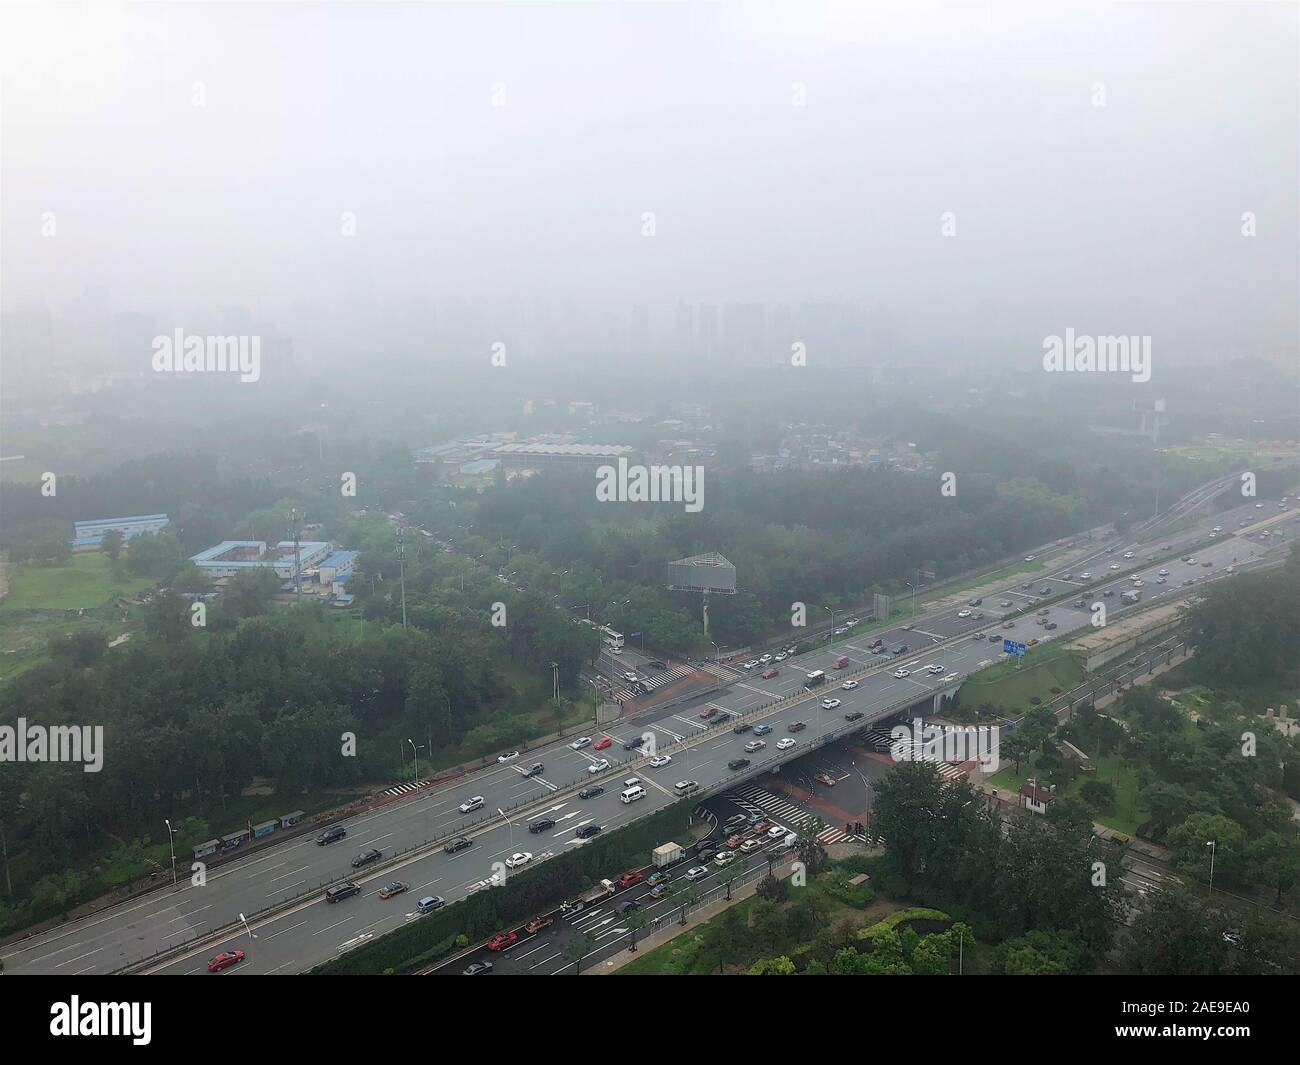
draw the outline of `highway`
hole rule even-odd
[[[1089,622],[1089,613],[1072,605],[1074,591],[1088,590],[1088,600],[1105,602],[1111,619],[1123,613],[1118,596],[1102,598],[1101,590],[1130,586],[1122,576],[1134,566],[1145,583],[1146,602],[1186,590],[1181,582],[1224,573],[1234,557],[1239,566],[1282,554],[1275,536],[1267,544],[1246,539],[1239,523],[1279,516],[1272,501],[1266,514],[1250,504],[1217,514],[1195,528],[1164,540],[1157,528],[1144,544],[1118,542],[1100,547],[1094,556],[1069,562],[1070,575],[1049,569],[983,600],[984,619],[959,617],[959,607],[921,616],[910,630],[897,627],[847,639],[787,663],[770,681],[749,672],[712,697],[646,713],[612,727],[608,750],[574,750],[560,741],[346,822],[347,839],[323,848],[306,836],[215,868],[204,887],[191,887],[183,875],[179,890],[164,890],[2,949],[5,973],[106,974],[207,931],[311,891],[301,901],[252,924],[255,940],[242,928],[224,939],[205,942],[155,969],[168,974],[206,974],[206,960],[220,950],[243,948],[249,957],[226,976],[301,972],[415,919],[414,900],[432,893],[454,902],[480,887],[502,860],[519,851],[532,852],[535,862],[583,843],[576,830],[595,823],[607,832],[677,801],[674,782],[694,779],[704,791],[727,788],[845,733],[919,704],[927,711],[934,692],[955,689],[961,678],[1001,658],[999,642],[971,638],[977,631],[1020,640],[1058,638]],[[355,877],[362,895],[329,905],[314,888],[348,874],[350,858],[372,846],[390,855],[462,833],[473,838],[473,847],[450,855],[440,849],[411,855],[397,867],[372,867]],[[673,761],[657,769],[623,743],[646,734]],[[761,751],[744,751],[755,735],[731,730],[739,716],[772,727]],[[1049,606],[1054,633],[1033,623],[1042,588],[1071,597]],[[623,778],[633,775],[643,780],[648,797],[629,805],[619,801]],[[819,668],[831,675],[827,686],[801,698],[804,676]],[[903,655],[872,655],[869,644],[876,638],[910,647]],[[410,892],[385,901],[377,890],[395,878],[409,883]],[[530,835],[526,823],[545,815],[557,823],[545,832]],[[592,780],[605,786],[604,794],[584,800],[575,791]],[[1222,524],[1227,540],[1205,547],[1208,526]],[[587,770],[597,756],[610,759],[612,770],[592,776]],[[464,815],[458,807],[474,795],[484,798],[483,809]],[[1282,515],[1288,546],[1296,532],[1296,511]],[[853,691],[838,687],[848,673],[860,682]],[[850,658],[846,670],[832,670],[838,654]],[[523,775],[533,761],[545,766],[536,777]],[[1155,583],[1160,568],[1171,570],[1167,585]],[[747,757],[749,766],[731,771],[729,761]],[[823,696],[842,700],[834,709],[822,709]],[[1197,552],[1195,566],[1179,561],[1190,550]],[[1003,615],[1011,616],[1014,629],[999,628]],[[850,725],[844,715],[852,711],[865,715]],[[784,738],[795,742],[785,751],[776,746]]]

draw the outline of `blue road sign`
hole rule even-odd
[[[642,635],[640,631],[637,631],[629,633],[629,637],[632,638],[640,637]]]
[[[1003,652],[1012,655],[1019,657],[1023,657],[1026,652],[1026,644],[1013,641],[1004,637],[1003,644]]]

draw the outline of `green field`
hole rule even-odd
[[[99,553],[75,554],[68,565],[44,567],[34,566],[8,567],[9,593],[0,603],[0,616],[26,610],[71,610],[92,609],[110,605],[115,597],[132,595],[153,586],[155,582],[151,577],[113,576],[109,557]]]
[[[1068,690],[1082,681],[1084,673],[1079,657],[1054,642],[1029,649],[1017,669],[1015,660],[1004,660],[979,672],[964,682],[958,692],[961,706],[973,710],[988,703],[1001,715],[1018,716],[1032,708],[1031,699],[1036,697],[1046,704],[1054,697],[1051,689]]]
[[[1085,780],[1092,778],[1111,785],[1115,793],[1115,800],[1110,806],[1094,813],[1094,821],[1131,836],[1136,835],[1138,827],[1148,819],[1149,813],[1139,805],[1137,797],[1139,786],[1137,769],[1125,764],[1115,755],[1096,760],[1097,772],[1092,777],[1079,774],[1076,779],[1057,789],[1060,795],[1076,795]],[[1033,764],[1024,762],[1018,773],[1013,765],[1008,765],[990,778],[989,783],[1000,790],[1016,793],[1028,779],[1038,774]]]

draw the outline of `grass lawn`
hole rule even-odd
[[[1017,670],[1015,660],[1005,660],[982,671],[964,682],[959,691],[959,700],[962,706],[972,710],[986,704],[994,706],[999,714],[1020,716],[1031,708],[1030,700],[1036,696],[1045,704],[1054,697],[1051,691],[1053,687],[1068,690],[1078,684],[1084,677],[1082,666],[1076,656],[1054,642],[1029,649]]]
[[[109,558],[102,553],[87,553],[73,556],[68,565],[47,567],[31,566],[18,566],[9,568],[10,592],[0,603],[0,616],[33,609],[58,610],[92,609],[109,605],[115,597],[132,595],[156,584],[153,578],[125,576],[114,578]]]
[[[1132,836],[1151,815],[1138,804],[1138,773],[1136,768],[1123,763],[1118,756],[1112,755],[1095,760],[1097,770],[1094,779],[1111,785],[1115,796],[1113,804],[1093,814],[1095,822]],[[1022,762],[1018,773],[1013,764],[1002,769],[990,779],[990,785],[1015,794],[1029,778],[1037,776],[1037,771],[1032,761]],[[1060,795],[1077,795],[1084,782],[1091,778],[1080,773],[1074,780],[1057,789]]]

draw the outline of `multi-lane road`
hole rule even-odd
[[[326,847],[301,837],[213,869],[203,887],[182,884],[2,948],[6,973],[106,974],[248,915],[251,925],[172,957],[153,970],[173,974],[204,973],[208,956],[237,946],[249,956],[228,974],[297,973],[416,919],[414,901],[430,893],[454,902],[480,887],[497,865],[516,852],[531,852],[534,862],[584,843],[577,830],[596,824],[607,832],[680,800],[674,783],[695,780],[704,792],[723,790],[855,729],[923,703],[1000,657],[1000,637],[1053,639],[1089,623],[1090,613],[1073,605],[1076,590],[1106,604],[1111,619],[1124,613],[1118,595],[1103,597],[1106,588],[1130,587],[1129,572],[1142,577],[1146,602],[1186,591],[1184,580],[1202,581],[1235,567],[1259,565],[1281,537],[1264,542],[1244,538],[1242,523],[1280,515],[1271,501],[1263,513],[1252,504],[1224,512],[1178,535],[1151,532],[1144,543],[1111,542],[1065,569],[1045,571],[985,597],[980,608],[959,607],[919,616],[909,629],[896,626],[837,642],[779,665],[780,674],[765,680],[753,669],[710,697],[642,714],[592,737],[610,736],[611,746],[599,751],[556,742],[346,822],[347,839]],[[324,901],[318,887],[348,874],[350,858],[369,848],[411,854],[397,866],[375,866],[354,876],[362,894],[333,905]],[[657,768],[624,744],[646,734],[671,762]],[[470,836],[474,846],[454,854],[411,849],[459,834]],[[770,727],[761,750],[745,751],[756,735],[732,731],[739,718]],[[624,779],[639,776],[648,795],[631,805],[619,801]],[[1049,607],[1054,632],[1034,624],[1039,602],[1065,595]],[[384,901],[377,891],[395,878],[410,884],[409,892]],[[804,678],[815,669],[831,677],[824,688],[804,694]],[[888,648],[907,644],[902,655],[872,655],[870,644],[879,637]],[[602,794],[583,800],[577,789],[592,781],[605,786]],[[545,815],[555,826],[533,835],[526,825]],[[261,919],[258,912],[299,896],[302,900]],[[459,807],[473,797],[483,798],[483,808],[466,815]],[[588,774],[595,758],[609,758],[610,771]],[[1295,513],[1286,512],[1285,544],[1295,535]],[[1207,543],[1211,525],[1223,526],[1220,542]],[[544,765],[538,776],[523,775],[534,761]],[[859,682],[851,691],[839,687],[846,675]],[[840,706],[823,709],[824,696],[840,700]],[[1172,571],[1165,584],[1157,584],[1159,569]],[[750,763],[737,771],[728,765],[741,757]],[[833,667],[841,654],[850,660],[842,671]],[[1195,565],[1180,559],[1195,550]],[[1005,615],[1015,628],[1000,628]]]

